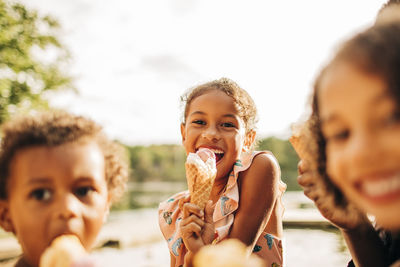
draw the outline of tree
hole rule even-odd
[[[5,0],[0,0],[0,124],[6,120],[9,116],[19,111],[29,110],[33,108],[46,108],[48,104],[44,96],[47,91],[68,88],[72,88],[72,78],[65,74],[61,71],[65,66],[69,58],[68,51],[62,45],[57,36],[60,27],[57,21],[48,16],[39,16],[36,10],[29,10],[21,4],[8,2]]]
[[[258,144],[257,150],[268,150],[272,152],[276,157],[279,163],[281,169],[281,173],[282,179],[287,185],[289,191],[295,190],[301,190],[301,188],[297,182],[297,164],[299,159],[296,153],[288,140],[284,140],[274,137],[270,137],[261,140]]]

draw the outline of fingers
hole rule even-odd
[[[204,211],[200,209],[197,205],[190,203],[186,203],[182,205],[183,214],[183,218],[187,218],[188,217],[192,214],[193,214],[199,217],[203,217],[204,215]]]
[[[190,202],[190,195],[187,196],[183,198],[179,199],[178,205],[181,210],[183,210],[183,205],[186,203]]]
[[[183,204],[183,218],[180,224],[182,233],[186,232],[187,236],[193,235],[193,233],[194,233],[199,236],[201,235],[201,231],[205,223],[203,220],[204,213],[198,206],[191,203],[187,203]]]
[[[182,220],[182,222],[180,227],[182,233],[186,239],[194,236],[193,235],[194,233],[197,237],[201,236],[202,226],[199,225],[199,224],[192,221],[192,222],[184,224]],[[203,224],[204,226],[204,221]]]
[[[321,195],[319,190],[313,185],[305,188],[304,189],[304,195],[305,195],[310,199],[315,202],[316,202],[319,200],[320,196]],[[317,204],[319,203],[315,203]]]
[[[191,223],[199,225],[201,227],[203,227],[205,223],[201,218],[196,216],[196,215],[193,214],[188,217],[183,219],[182,220],[180,224],[181,226],[185,226],[191,224]]]
[[[297,177],[297,180],[300,186],[301,185],[302,187],[306,187],[311,185],[316,184],[319,178],[318,174],[315,172],[309,171],[307,172],[302,174]]]
[[[299,174],[302,174],[310,170],[310,166],[307,160],[301,159],[298,163],[297,167],[298,169]]]

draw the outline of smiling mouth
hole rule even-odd
[[[224,151],[220,149],[212,148],[206,148],[208,149],[214,153],[216,162],[218,165],[218,163],[224,156]]]
[[[398,173],[379,179],[367,180],[362,182],[359,187],[361,191],[366,197],[377,200],[389,200],[400,197],[400,173]]]

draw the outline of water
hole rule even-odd
[[[343,239],[337,229],[326,226],[322,217],[313,205],[313,203],[300,192],[286,192],[283,200],[286,208],[285,217],[284,239],[286,266],[291,267],[298,267],[321,266],[327,267],[346,266],[351,257],[350,256]],[[113,212],[103,230],[101,235],[104,240],[113,238],[121,240],[122,249],[111,249],[113,248],[100,249],[95,252],[96,257],[99,257],[105,266],[131,266],[134,262],[134,266],[153,267],[165,267],[169,266],[169,252],[166,243],[163,238],[158,227],[158,215],[156,209],[149,209],[133,210],[117,212]],[[300,220],[303,222],[307,220],[313,222],[310,228],[304,228],[295,227],[296,223],[292,223]]]
[[[284,229],[286,252],[286,266],[291,267],[298,267],[321,266],[327,267],[346,266],[350,258],[349,254],[339,233],[338,232],[315,229]],[[96,255],[105,266],[115,266],[126,267],[130,266],[153,267],[165,267],[169,266],[169,252],[165,241],[161,240],[156,242],[118,250],[109,248],[96,251]]]
[[[347,266],[350,256],[343,239],[338,230],[326,227],[322,218],[307,198],[300,192],[286,192],[284,202],[286,209],[285,216],[284,241],[286,266],[293,267],[325,266],[323,267]],[[147,267],[169,267],[169,252],[158,226],[158,218],[157,209],[150,208],[137,210],[115,211],[111,213],[98,238],[98,244],[100,245],[109,240],[119,241],[120,249],[112,248],[102,248],[94,250],[94,256],[106,267],[113,266],[126,267],[130,266]],[[4,248],[19,247],[17,242],[10,236],[0,231],[0,250]],[[293,227],[298,219],[303,222],[308,220],[312,222],[312,228],[305,228]],[[288,221],[293,222],[288,225]]]

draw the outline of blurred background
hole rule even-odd
[[[186,188],[184,164],[186,156],[180,143],[181,95],[191,87],[221,77],[232,78],[253,97],[259,110],[258,149],[271,150],[280,162],[283,180],[289,187],[284,199],[286,205],[285,222],[286,255],[288,266],[345,266],[349,256],[341,236],[319,214],[302,193],[296,181],[298,158],[287,140],[290,135],[290,124],[306,117],[309,110],[307,105],[314,78],[340,42],[352,34],[372,24],[384,0],[323,1],[199,0],[151,0],[143,1],[113,0],[24,0],[16,1],[0,0],[0,124],[16,114],[49,108],[65,109],[73,113],[87,116],[102,124],[109,136],[125,146],[130,159],[131,173],[127,192],[121,202],[115,206],[100,236],[95,254],[108,266],[129,266],[133,262],[138,266],[169,266],[169,253],[157,225],[157,204],[171,195]],[[0,231],[0,263],[19,254],[18,245],[11,235]]]

